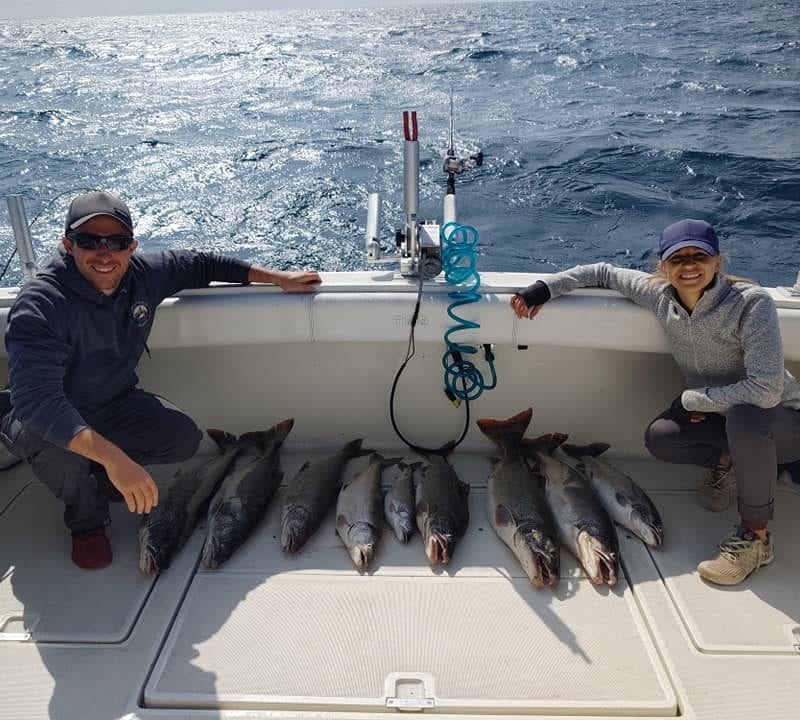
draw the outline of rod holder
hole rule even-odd
[[[9,195],[7,199],[8,209],[22,271],[25,283],[30,280],[36,275],[36,260],[25,208],[23,195]]]

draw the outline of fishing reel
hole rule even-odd
[[[368,198],[367,220],[365,238],[365,250],[368,263],[375,264],[399,262],[400,274],[404,276],[421,276],[426,279],[432,279],[442,272],[442,251],[440,237],[441,226],[456,222],[455,176],[482,164],[484,155],[480,152],[465,159],[458,158],[453,151],[453,121],[451,100],[450,135],[450,147],[442,168],[448,177],[446,194],[444,201],[443,223],[433,220],[422,220],[418,218],[419,193],[419,150],[417,116],[415,111],[404,111],[404,226],[395,233],[395,253],[382,255],[380,242],[381,212],[381,201],[379,193],[371,193]]]

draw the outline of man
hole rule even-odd
[[[317,272],[281,272],[253,266],[239,260],[210,253],[177,251],[137,255],[131,215],[124,201],[104,191],[76,196],[68,210],[62,247],[46,267],[21,290],[10,312],[5,340],[9,358],[10,410],[3,416],[0,436],[7,447],[29,462],[36,477],[65,503],[64,521],[72,533],[72,561],[81,568],[102,568],[113,560],[106,532],[109,499],[123,499],[131,512],[148,513],[158,501],[158,489],[143,465],[185,461],[195,453],[203,435],[192,419],[168,402],[137,387],[136,367],[146,343],[159,302],[182,289],[206,287],[211,281],[273,283],[287,292],[311,292],[321,280]]]

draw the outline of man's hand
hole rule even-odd
[[[285,293],[304,293],[313,292],[322,281],[318,271],[285,271],[273,270],[254,265],[250,267],[248,275],[248,283],[265,283],[278,285]]]
[[[322,282],[321,278],[317,271],[297,271],[295,272],[282,272],[277,282],[284,292],[293,293],[310,292],[316,289],[316,286]]]
[[[123,456],[116,461],[106,464],[105,468],[109,478],[112,483],[122,495],[130,512],[149,513],[158,501],[158,489],[151,475],[141,466],[126,456]]]
[[[75,435],[67,445],[67,449],[103,465],[111,482],[123,496],[129,510],[140,514],[149,513],[158,502],[158,489],[149,473],[119,448],[89,427],[85,427]]]

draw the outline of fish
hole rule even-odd
[[[585,446],[563,444],[560,449],[579,461],[576,468],[588,481],[613,521],[626,528],[651,547],[659,548],[663,545],[664,533],[663,522],[654,503],[642,488],[631,478],[606,461],[596,457],[606,451],[610,446],[605,443],[593,443]]]
[[[342,473],[347,462],[351,459],[372,453],[371,449],[361,448],[362,439],[355,439],[331,456],[313,464],[306,462],[289,482],[281,516],[281,545],[284,552],[294,553],[299,551],[319,526],[328,510],[336,501],[342,482]]]
[[[400,462],[398,466],[400,470],[393,479],[391,486],[384,497],[384,510],[386,522],[390,525],[397,538],[403,543],[407,543],[413,534],[415,525],[415,501],[414,472],[423,464],[419,462],[409,464]]]
[[[196,457],[178,468],[171,483],[150,513],[143,516],[139,531],[139,566],[143,573],[150,574],[167,569],[174,555],[186,542],[208,502],[231,467],[243,447],[236,442],[236,436],[219,430],[209,429],[206,433],[217,443],[220,453],[211,458]]]
[[[523,436],[529,425],[533,414],[532,407],[505,420],[483,419],[477,421],[478,428],[502,450],[502,458],[496,459],[488,479],[487,498],[487,512],[489,521],[498,536],[516,556],[532,585],[537,588],[557,585],[560,578],[560,551],[557,534],[551,513],[544,494],[544,477],[529,465],[522,450]]]
[[[619,549],[615,528],[607,512],[589,485],[578,472],[552,455],[553,451],[568,438],[559,432],[532,440],[525,440],[523,444],[524,449],[538,466],[545,479],[545,493],[561,542],[576,556],[592,582],[597,585],[606,584],[612,586],[616,583],[619,570]]]
[[[293,426],[294,420],[290,418],[273,425],[269,430],[242,434],[236,442],[246,447],[236,459],[232,468],[218,489],[209,506],[205,542],[201,558],[204,568],[215,568],[226,562],[250,535],[264,514],[270,501],[283,478],[283,474],[278,466],[278,452]],[[249,461],[242,463],[243,458]]]
[[[372,453],[368,466],[343,485],[338,495],[336,514],[336,529],[356,567],[361,571],[369,566],[382,533],[384,520],[381,476],[383,469],[399,462],[401,458],[386,459],[378,453]]]
[[[416,524],[422,538],[427,558],[432,565],[448,564],[452,558],[455,547],[466,531],[469,520],[468,498],[470,486],[459,479],[455,471],[444,454],[426,454],[429,464],[420,468],[415,484],[415,508]]]

